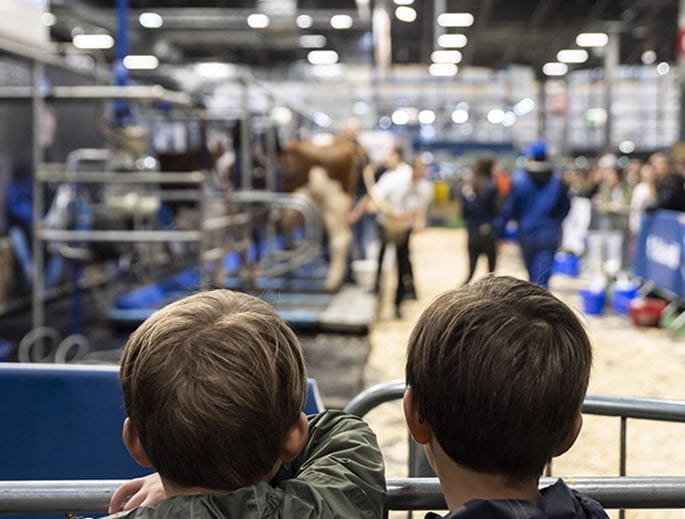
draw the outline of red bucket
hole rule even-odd
[[[662,313],[668,304],[668,301],[654,298],[647,298],[643,299],[639,298],[630,302],[629,309],[629,314],[632,321],[636,326],[649,327],[658,327]]]

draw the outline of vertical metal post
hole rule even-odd
[[[241,156],[241,168],[242,172],[241,179],[241,188],[244,190],[252,190],[252,165],[251,148],[249,140],[250,134],[249,91],[248,80],[243,77],[242,84],[242,115],[240,120]]]
[[[44,71],[44,65],[36,60],[33,64],[32,91],[32,163],[33,167],[32,186],[32,247],[33,265],[32,300],[32,324],[34,329],[44,325],[43,291],[44,287],[44,260],[43,243],[40,237],[41,223],[44,211],[44,186],[38,174],[42,167],[42,146],[41,137],[42,115],[44,108],[44,99],[41,91]],[[43,344],[40,342],[35,345],[36,358],[44,358]]]
[[[627,418],[624,416],[621,417],[620,434],[620,463],[619,472],[621,477],[626,476],[626,468],[627,446]],[[621,509],[619,512],[619,519],[625,519],[625,510]]]
[[[680,0],[679,5],[678,26],[679,24],[678,47],[678,69],[680,89],[680,123],[679,136],[680,140],[685,140],[685,0]]]
[[[569,86],[569,82],[568,75],[566,75],[563,80],[564,88],[564,94],[566,98],[567,102],[566,110],[563,116],[562,125],[561,153],[565,155],[569,150],[569,145],[568,143],[569,139],[571,111],[570,103]]]
[[[266,180],[266,189],[269,191],[276,191],[277,187],[278,160],[277,153],[277,127],[269,121],[266,130],[267,163]]]
[[[537,136],[538,140],[546,140],[546,128],[547,106],[546,108],[547,101],[546,94],[547,82],[544,78],[539,81],[538,104],[538,109],[537,113],[538,117],[538,121]]]
[[[446,0],[434,0],[433,4],[434,6],[434,41],[433,48],[435,49],[439,48],[438,41],[440,35],[444,34],[445,31],[443,27],[439,25],[437,20],[439,15],[447,11],[446,6]]]
[[[620,57],[620,29],[617,23],[611,23],[607,25],[609,40],[608,44],[605,50],[604,68],[605,107],[607,117],[605,125],[604,144],[605,151],[611,151],[612,147],[613,117],[612,115],[613,95],[614,90],[613,87],[616,80],[616,71],[619,65]]]

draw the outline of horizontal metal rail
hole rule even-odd
[[[100,172],[86,171],[56,171],[48,169],[43,169],[38,172],[38,179],[47,182],[72,182],[91,183],[154,184],[201,184],[207,180],[207,175],[201,171],[183,172],[116,172],[104,171]]]
[[[83,513],[102,513],[106,511],[112,494],[123,481],[117,480],[72,480],[68,481],[0,481],[0,514],[29,514],[78,512]],[[685,508],[685,477],[607,477],[603,478],[569,478],[565,480],[572,488],[597,500],[607,509],[664,509]],[[387,480],[386,510],[416,510],[445,509],[446,505],[437,478],[404,478]],[[540,482],[541,488],[554,483],[555,478],[543,478]]]
[[[91,230],[93,231],[46,229],[39,229],[37,233],[39,238],[43,240],[57,242],[73,241],[76,242],[171,242],[175,241],[182,242],[193,242],[202,240],[204,235],[201,231],[176,231],[124,230]]]
[[[597,415],[685,423],[685,402],[647,398],[632,398],[598,395],[587,395],[583,405],[583,412],[590,415]],[[401,399],[407,384],[403,381],[393,381],[376,385],[364,391],[351,400],[344,409],[348,412],[359,416],[363,416],[379,405],[386,402]]]

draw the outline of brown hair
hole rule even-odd
[[[539,477],[548,462],[570,433],[586,393],[591,367],[591,346],[585,330],[573,311],[547,291],[531,283],[510,277],[489,276],[473,284],[441,294],[422,315],[410,338],[406,371],[407,382],[412,388],[420,410],[445,453],[458,464],[475,471],[506,476],[513,482]]]
[[[150,461],[162,476],[181,487],[198,487],[227,491],[253,484],[270,472],[277,461],[281,443],[303,409],[306,392],[305,365],[300,345],[294,333],[268,304],[254,297],[225,290],[215,290],[196,294],[169,305],[151,316],[131,335],[124,349],[120,377],[126,409]]]

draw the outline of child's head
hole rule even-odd
[[[132,334],[124,349],[120,376],[128,419],[124,428],[124,439],[133,456],[142,463],[154,466],[165,482],[177,488],[197,488],[227,491],[253,484],[270,477],[279,465],[279,460],[289,461],[298,455],[307,433],[306,420],[302,412],[306,394],[306,376],[303,355],[297,337],[269,305],[254,297],[225,290],[216,290],[196,294],[169,305],[151,316]]]
[[[417,440],[426,446],[429,459],[434,456],[435,440],[445,455],[458,465],[475,472],[501,476],[513,483],[537,479],[550,459],[570,448],[581,428],[580,414],[589,379],[591,364],[591,345],[582,324],[568,307],[545,290],[531,283],[509,277],[487,277],[473,284],[441,294],[423,313],[410,338],[406,371],[409,388],[405,396],[405,412],[410,429]]]

